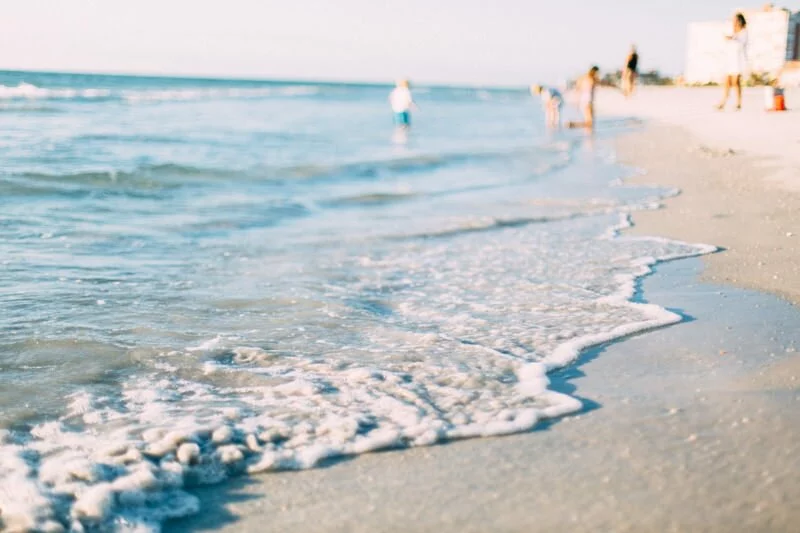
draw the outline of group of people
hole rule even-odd
[[[568,127],[593,129],[595,112],[594,105],[596,88],[599,83],[599,67],[593,65],[587,73],[582,76],[576,81],[575,88],[578,94],[579,107],[583,116],[582,121],[568,123]],[[403,79],[398,81],[389,96],[390,105],[393,112],[395,125],[403,129],[409,128],[411,123],[411,111],[417,107],[410,90],[409,80]],[[561,124],[561,113],[564,103],[564,97],[556,88],[539,85],[531,85],[531,93],[541,97],[545,113],[547,126],[551,128],[559,128]],[[638,54],[634,45],[627,59],[622,80],[622,89],[627,98],[633,93],[638,73]]]
[[[723,99],[717,107],[720,111],[725,108],[732,88],[736,88],[737,110],[742,108],[742,78],[747,68],[747,51],[748,39],[746,19],[742,13],[737,13],[733,20],[733,33],[724,37],[731,43],[727,60]],[[599,67],[593,66],[575,82],[575,90],[578,96],[578,105],[583,117],[583,121],[574,121],[566,123],[569,128],[593,128],[595,117],[595,96],[596,88],[599,83]],[[395,123],[400,128],[407,129],[411,122],[411,110],[417,107],[412,96],[408,80],[399,80],[389,97]],[[547,126],[554,129],[561,128],[561,114],[565,100],[561,92],[556,88],[535,84],[530,87],[531,94],[541,98]],[[632,46],[625,62],[621,80],[621,91],[626,98],[633,94],[638,76],[639,57],[636,47]]]
[[[593,65],[589,71],[578,79],[575,84],[575,90],[578,96],[578,106],[583,116],[583,121],[573,122],[568,122],[568,128],[585,128],[590,129],[594,128],[595,110],[594,104],[596,88],[599,83],[599,67]],[[561,113],[564,103],[564,97],[557,89],[536,84],[531,86],[531,94],[540,96],[544,107],[547,127],[558,129],[561,125]],[[632,46],[630,53],[626,59],[625,66],[622,72],[622,92],[627,98],[633,94],[638,74],[638,67],[639,57],[636,47]]]
[[[577,80],[576,89],[579,95],[579,106],[583,114],[583,122],[570,122],[569,127],[574,128],[583,127],[592,129],[594,122],[594,102],[596,88],[599,82],[599,67],[593,66],[587,73]],[[389,96],[389,101],[394,117],[395,125],[399,128],[406,129],[410,127],[411,121],[411,111],[417,108],[410,89],[410,85],[408,80],[403,79],[398,81]],[[541,95],[546,116],[547,127],[560,128],[561,118],[561,111],[564,101],[562,94],[556,88],[535,85],[531,87],[532,94]]]

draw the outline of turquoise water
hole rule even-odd
[[[652,208],[667,191],[620,186],[627,171],[616,164],[606,142],[620,126],[602,121],[597,136],[544,132],[540,109],[525,91],[416,87],[419,109],[410,132],[392,129],[387,86],[126,77],[0,72],[0,203],[0,506],[6,526],[128,531],[158,530],[164,519],[196,511],[192,485],[219,482],[232,475],[313,467],[326,457],[528,430],[540,420],[580,409],[580,402],[548,390],[546,372],[570,361],[583,346],[675,320],[675,316],[654,306],[629,304],[635,280],[655,261],[701,253],[707,249],[661,240],[622,240],[614,233],[632,209]]]

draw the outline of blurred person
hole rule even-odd
[[[579,100],[579,106],[584,118],[583,122],[571,122],[567,125],[571,128],[582,128],[593,129],[594,125],[594,104],[596,88],[599,81],[599,67],[593,65],[588,72],[577,80],[575,88],[578,94]]]
[[[557,90],[553,88],[535,84],[531,86],[531,94],[535,96],[537,95],[541,97],[543,107],[545,112],[546,122],[547,126],[554,129],[559,128],[561,124],[561,112],[564,101],[562,94]]]
[[[634,91],[636,82],[638,75],[638,66],[639,56],[635,45],[632,45],[631,51],[627,57],[622,79],[623,92],[626,97],[630,97]]]
[[[724,109],[729,98],[730,92],[732,86],[736,87],[737,104],[736,109],[740,111],[742,103],[742,78],[745,74],[747,70],[747,58],[748,36],[746,19],[742,13],[735,13],[733,20],[733,33],[724,37],[730,42],[727,50],[726,59],[726,74],[724,82],[724,88],[723,99],[717,107],[720,111]]]
[[[389,96],[389,100],[394,116],[395,125],[401,128],[409,128],[411,123],[411,109],[417,107],[410,90],[410,84],[408,80],[402,79],[397,82],[395,87],[391,92]]]

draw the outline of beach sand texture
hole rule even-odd
[[[787,101],[796,103],[797,111],[769,113],[763,110],[761,89],[747,90],[742,112],[713,110],[713,104],[719,96],[719,89],[645,89],[629,102],[615,93],[604,93],[600,104],[606,112],[650,118],[671,125],[653,129],[646,135],[632,134],[617,145],[621,162],[645,168],[647,172],[629,179],[634,184],[656,184],[679,188],[684,194],[667,200],[668,212],[637,212],[634,233],[663,236],[696,242],[708,242],[724,248],[726,252],[707,257],[709,268],[703,275],[705,279],[774,293],[800,304],[800,91],[789,91]]]
[[[682,324],[591,350],[574,366],[551,377],[558,390],[575,394],[584,401],[585,412],[529,434],[458,442],[442,446],[368,455],[309,471],[268,475],[199,491],[204,510],[200,515],[169,524],[166,531],[284,531],[445,532],[616,531],[711,531],[715,532],[796,531],[800,522],[798,469],[800,406],[800,313],[795,305],[761,292],[738,289],[731,285],[769,291],[796,303],[800,300],[797,245],[799,237],[796,157],[782,153],[796,146],[800,122],[790,113],[772,118],[749,106],[760,104],[760,93],[749,92],[743,113],[715,114],[709,111],[718,92],[671,90],[642,91],[629,103],[610,95],[601,95],[600,110],[619,115],[662,119],[617,141],[620,160],[648,171],[632,181],[677,186],[684,194],[668,201],[665,209],[635,213],[632,232],[721,245],[727,250],[708,258],[665,264],[643,282],[643,296],[687,316]],[[776,132],[774,140],[747,140]]]

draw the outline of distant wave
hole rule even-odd
[[[28,172],[0,176],[0,190],[5,194],[13,194],[19,190],[32,188],[42,193],[62,191],[66,188],[108,188],[159,189],[170,188],[194,181],[213,181],[217,180],[267,182],[312,182],[316,180],[360,180],[377,178],[388,172],[409,173],[427,170],[448,164],[448,157],[421,156],[417,157],[325,165],[297,165],[281,167],[258,167],[246,169],[203,167],[173,163],[146,164],[130,169],[88,169],[62,173]],[[341,203],[380,202],[380,198],[341,199]],[[53,185],[52,191],[46,184]]]
[[[246,168],[225,168],[203,167],[174,163],[145,164],[130,168],[77,170],[63,173],[29,172],[0,174],[0,193],[7,195],[19,195],[78,194],[78,191],[109,190],[151,192],[179,187],[195,182],[207,181],[295,183],[304,182],[310,185],[316,182],[353,181],[374,181],[388,176],[407,175],[429,172],[442,168],[496,159],[513,158],[531,153],[532,148],[528,147],[514,150],[459,153],[421,154],[403,157],[315,165],[265,166]],[[329,199],[321,203],[328,207],[340,207],[360,205],[379,205],[415,199],[420,194],[400,192],[373,192]],[[126,140],[134,142],[179,143],[180,138],[138,136],[96,135],[84,137],[83,140]],[[426,196],[437,196],[496,187],[496,183],[467,185],[446,190],[428,192]],[[564,163],[555,162],[537,170],[536,175],[557,170]]]
[[[537,224],[543,224],[593,216],[608,213],[611,209],[592,210],[541,216],[513,218],[501,218],[489,217],[482,219],[464,221],[460,224],[437,231],[392,236],[386,239],[390,240],[407,240],[447,238],[464,234],[485,232],[509,228],[513,228]]]
[[[24,82],[14,86],[0,85],[0,100],[57,100],[90,101],[117,100],[133,104],[138,103],[176,101],[193,101],[215,99],[251,99],[275,96],[280,97],[289,97],[312,96],[320,92],[320,88],[312,85],[296,85],[265,87],[233,87],[211,88],[192,87],[167,89],[135,89],[115,90],[104,88],[44,88]]]
[[[386,173],[397,173],[402,174],[433,170],[437,168],[457,163],[480,158],[481,154],[424,154],[404,157],[368,160],[326,165],[299,165],[282,169],[281,175],[286,179],[312,179],[345,176],[351,179],[361,179],[378,177]]]
[[[395,193],[389,192],[382,192],[380,193],[368,193],[342,197],[323,202],[323,205],[334,207],[343,206],[360,206],[383,205],[398,202],[407,201],[418,197],[419,193],[407,192],[399,192]]]
[[[301,165],[281,169],[280,175],[285,179],[314,179],[344,176],[350,179],[366,179],[380,177],[386,174],[410,174],[435,170],[444,167],[524,156],[539,150],[538,148],[525,147],[511,150],[458,152],[422,154],[399,157],[358,161],[327,165]]]
[[[129,178],[146,176],[161,177],[170,175],[177,176],[214,176],[227,171],[168,163],[163,164],[143,165],[132,171],[104,170],[78,172],[65,174],[52,174],[31,172],[20,175],[25,178],[43,181],[65,181],[77,183],[118,182]]]
[[[130,103],[172,101],[191,101],[211,99],[248,99],[263,98],[273,96],[289,97],[298,96],[313,96],[320,92],[319,87],[304,85],[293,86],[250,88],[196,88],[153,90],[126,90],[121,92],[122,99]]]
[[[43,88],[23,82],[16,86],[8,87],[10,86],[0,85],[0,99],[6,100],[23,99],[69,100],[86,99],[107,99],[112,95],[111,91],[106,89],[95,89],[91,88],[87,89],[61,88]]]
[[[161,191],[178,188],[193,180],[213,179],[230,175],[231,171],[198,168],[174,164],[160,164],[156,165],[144,165],[130,171],[114,170],[91,170],[61,173],[28,172],[15,174],[0,175],[0,193],[4,196],[34,196],[65,195],[73,197],[81,197],[101,191],[105,193],[124,194],[129,196],[148,197]]]
[[[0,104],[0,113],[19,114],[47,114],[62,113],[63,110],[54,105],[41,104],[27,101],[11,101],[7,100]]]

